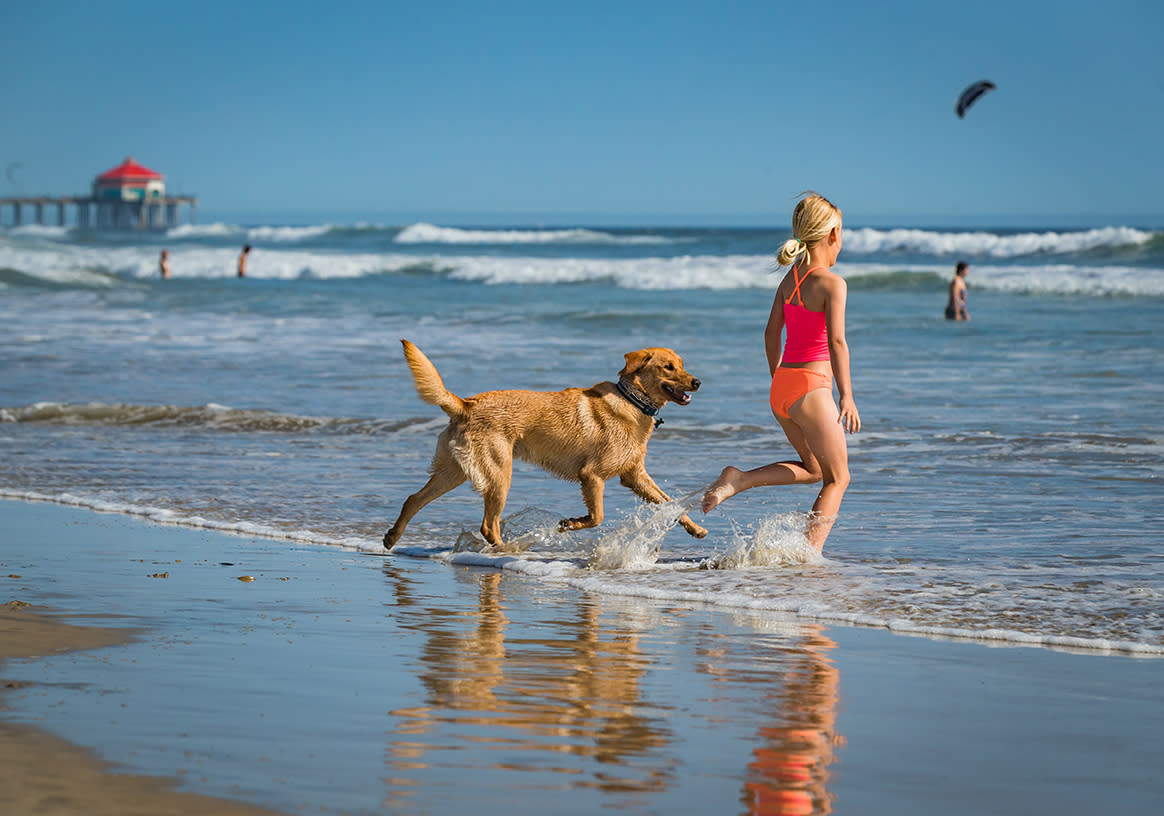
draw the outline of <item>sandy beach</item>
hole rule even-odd
[[[1158,771],[1164,752],[1164,701],[1158,660],[939,641],[873,629],[826,627],[791,619],[597,596],[498,573],[399,557],[379,557],[177,527],[50,504],[3,501],[2,599],[3,759],[8,769],[0,794],[5,813],[350,813],[500,813],[552,803],[558,813],[592,813],[609,806],[629,813],[1155,813],[1164,797]]]
[[[0,720],[0,764],[6,769],[0,779],[0,810],[7,814],[81,814],[119,816],[176,816],[211,813],[244,816],[275,812],[267,809],[175,790],[178,779],[125,773],[96,757],[91,751],[27,725]],[[39,614],[24,602],[12,601],[0,608],[0,673],[8,661],[31,660],[64,652],[96,650],[128,642],[134,633],[129,630],[67,624],[52,616]],[[0,688],[8,699],[38,693],[36,688],[17,681],[0,680]]]

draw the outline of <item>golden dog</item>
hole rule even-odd
[[[684,406],[690,402],[689,392],[698,390],[701,382],[685,371],[680,356],[668,348],[650,348],[628,353],[617,383],[601,382],[588,389],[572,388],[554,392],[519,390],[490,391],[463,399],[447,390],[435,366],[413,343],[402,339],[405,356],[421,399],[444,410],[451,420],[438,439],[427,484],[405,501],[398,518],[382,539],[389,549],[399,541],[409,521],[426,505],[468,480],[483,497],[485,511],[480,533],[493,548],[504,549],[499,525],[510,487],[513,457],[528,461],[561,478],[580,483],[588,515],[559,522],[560,531],[592,528],[602,523],[604,482],[614,476],[641,498],[656,504],[671,500],[648,475],[644,465],[647,443],[655,426],[654,415],[668,400]],[[684,515],[677,521],[692,535],[702,539],[708,532]]]

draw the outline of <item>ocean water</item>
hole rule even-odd
[[[669,405],[650,443],[647,470],[676,500],[662,507],[644,505],[613,480],[606,491],[606,523],[596,530],[559,535],[556,520],[584,511],[578,487],[519,463],[506,510],[506,536],[523,548],[513,555],[480,550],[481,501],[466,484],[421,511],[390,558],[404,566],[425,559],[505,570],[536,584],[577,586],[599,595],[796,614],[808,621],[882,627],[907,634],[1150,656],[1164,655],[1164,513],[1160,478],[1164,437],[1158,408],[1164,396],[1164,231],[1111,225],[1062,230],[870,228],[851,222],[836,271],[849,282],[848,332],[862,432],[850,438],[851,486],[822,558],[806,553],[800,529],[817,490],[810,486],[758,489],[733,498],[708,515],[693,514],[711,533],[697,541],[672,524],[727,464],[752,468],[793,455],[769,410],[762,333],[777,281],[774,254],[787,229],[560,227],[466,228],[443,225],[187,225],[159,235],[103,235],[53,227],[0,228],[0,496],[48,501],[385,556],[380,540],[406,497],[422,485],[444,414],[418,399],[400,351],[401,337],[418,343],[458,395],[500,388],[561,389],[616,378],[625,353],[646,346],[672,346],[704,384],[688,407]],[[971,323],[944,321],[945,285],[957,260],[969,261]],[[241,244],[253,245],[245,281],[233,277]],[[159,280],[156,261],[169,249],[174,278]]]

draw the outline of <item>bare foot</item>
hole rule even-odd
[[[716,507],[723,501],[740,491],[740,478],[743,474],[740,470],[731,466],[724,468],[719,477],[708,489],[704,495],[701,504],[702,511],[706,514]]]

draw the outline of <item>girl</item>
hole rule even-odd
[[[842,246],[842,213],[831,202],[816,193],[805,192],[793,213],[793,238],[783,244],[776,260],[780,266],[793,265],[778,287],[765,332],[765,345],[771,378],[770,406],[800,460],[777,462],[745,472],[728,465],[703,496],[702,509],[705,514],[736,493],[759,486],[824,482],[815,502],[806,532],[809,544],[819,553],[834,523],[849,480],[845,431],[853,433],[860,430],[860,418],[852,395],[849,352],[844,333],[847,287],[844,280],[831,271]],[[834,380],[839,394],[839,410],[832,397]]]

